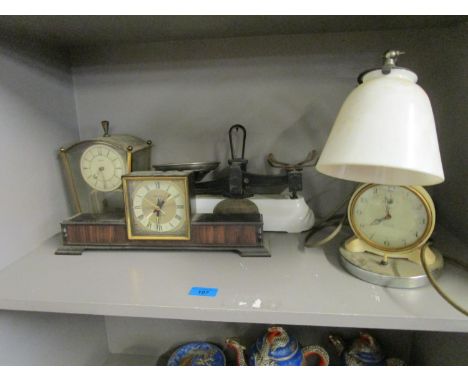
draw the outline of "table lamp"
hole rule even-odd
[[[357,189],[348,205],[348,217],[354,236],[345,241],[340,249],[342,263],[348,271],[362,280],[387,287],[410,288],[426,285],[428,281],[420,259],[421,250],[427,251],[427,262],[431,271],[436,275],[441,271],[443,264],[442,256],[427,244],[435,224],[435,210],[430,196],[421,186],[442,183],[444,179],[433,113],[428,96],[417,83],[417,75],[411,71],[397,66],[396,61],[403,52],[394,50],[385,52],[383,67],[363,72],[358,78],[359,85],[348,96],[340,110],[316,167],[319,172],[336,178],[367,183]]]

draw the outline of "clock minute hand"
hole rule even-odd
[[[102,176],[102,179],[104,187],[106,188],[106,180],[104,174],[104,167],[100,167],[98,170],[98,174]]]
[[[393,200],[385,197],[385,201],[386,219],[391,219],[390,208],[390,204],[393,203]]]

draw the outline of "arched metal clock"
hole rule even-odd
[[[150,170],[150,166],[152,142],[128,135],[109,135],[109,121],[102,121],[101,124],[105,134],[99,138],[77,142],[67,147],[60,148],[60,155],[62,162],[70,200],[74,213],[87,213],[100,214],[110,212],[123,212],[124,206],[121,177],[132,171]]]

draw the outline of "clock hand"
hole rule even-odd
[[[159,208],[159,210],[157,210],[165,215],[166,215],[166,213],[163,209],[163,207],[167,201],[168,201],[174,196],[170,195],[165,199],[161,199],[158,197],[157,205]]]
[[[173,197],[174,199],[174,195],[170,195],[165,199],[165,203],[172,199]]]
[[[381,223],[382,221],[391,219],[392,217],[390,213],[390,207],[389,205],[393,202],[392,200],[385,197],[385,211],[386,215],[383,217],[374,219],[372,223],[369,224],[372,225],[376,225]]]
[[[165,203],[171,199],[174,196],[169,194],[169,196],[164,199],[161,200],[160,208],[162,208]]]
[[[387,219],[391,219],[390,208],[390,206],[389,206],[393,201],[391,199],[387,199],[387,197],[385,197],[385,201],[386,205],[385,206],[386,214],[385,218]]]
[[[150,214],[156,214],[156,215],[159,219],[160,214],[166,215],[166,212],[162,209],[165,203],[171,196],[169,198],[165,199],[163,199],[159,197],[156,198],[156,204],[150,200],[149,199],[145,199],[145,202],[149,204],[153,209]]]
[[[102,179],[104,186],[105,189],[106,187],[106,180],[104,174],[104,167],[99,167],[99,169],[97,170],[99,170],[98,174],[102,175]]]
[[[163,209],[163,206],[165,203],[167,201],[161,198],[157,197],[157,206],[154,206],[157,208],[153,211],[158,214],[156,215],[159,217],[161,212],[164,215],[166,215],[166,213]]]
[[[143,202],[143,203],[147,203],[148,204],[153,208],[157,210],[158,208],[159,210],[159,206],[158,206],[152,202],[152,201],[147,198],[145,198]]]
[[[159,198],[158,196],[157,198],[157,202],[156,200],[157,207],[161,208],[164,203],[164,200]]]
[[[381,223],[382,221],[391,219],[392,217],[387,209],[386,214],[387,215],[381,218],[378,218],[374,219],[374,221],[369,225],[376,225]]]
[[[165,215],[167,214],[162,210],[163,204],[164,206],[165,200],[163,199],[159,199],[161,198],[157,197],[157,201],[154,212],[157,214],[159,220],[160,213],[163,213]]]
[[[144,219],[146,219],[146,221],[148,221],[153,213],[154,212],[150,212],[150,213],[146,215]]]
[[[380,224],[383,220],[387,220],[387,216],[386,216],[382,218],[378,218],[374,219],[375,220],[371,223],[369,224],[371,225],[375,225]]]

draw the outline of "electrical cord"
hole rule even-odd
[[[309,248],[320,247],[334,239],[341,231],[346,220],[346,215],[344,214],[335,216],[324,222],[312,228],[308,233],[306,237],[304,242],[304,246]],[[309,242],[310,238],[314,236],[318,232],[327,227],[331,226],[337,224],[336,228],[328,235],[324,238],[320,240]]]
[[[324,218],[320,219],[318,223],[313,227],[309,230],[304,242],[304,246],[310,248],[322,246],[327,243],[334,239],[340,232],[343,227],[347,221],[347,213],[339,214],[338,213],[346,204],[347,206],[349,200],[356,190],[358,186],[356,186],[352,190],[335,209]],[[334,225],[337,224],[337,227],[327,236],[323,239],[316,241],[309,241],[314,234],[327,227]]]
[[[426,249],[430,243],[425,243],[421,248],[420,256],[422,265],[425,272],[430,282],[433,287],[439,294],[443,298],[454,308],[462,313],[466,316],[468,316],[468,311],[458,304],[451,299],[441,288],[434,278],[426,262]],[[456,262],[459,265],[466,268],[466,265],[453,259],[449,259]]]

